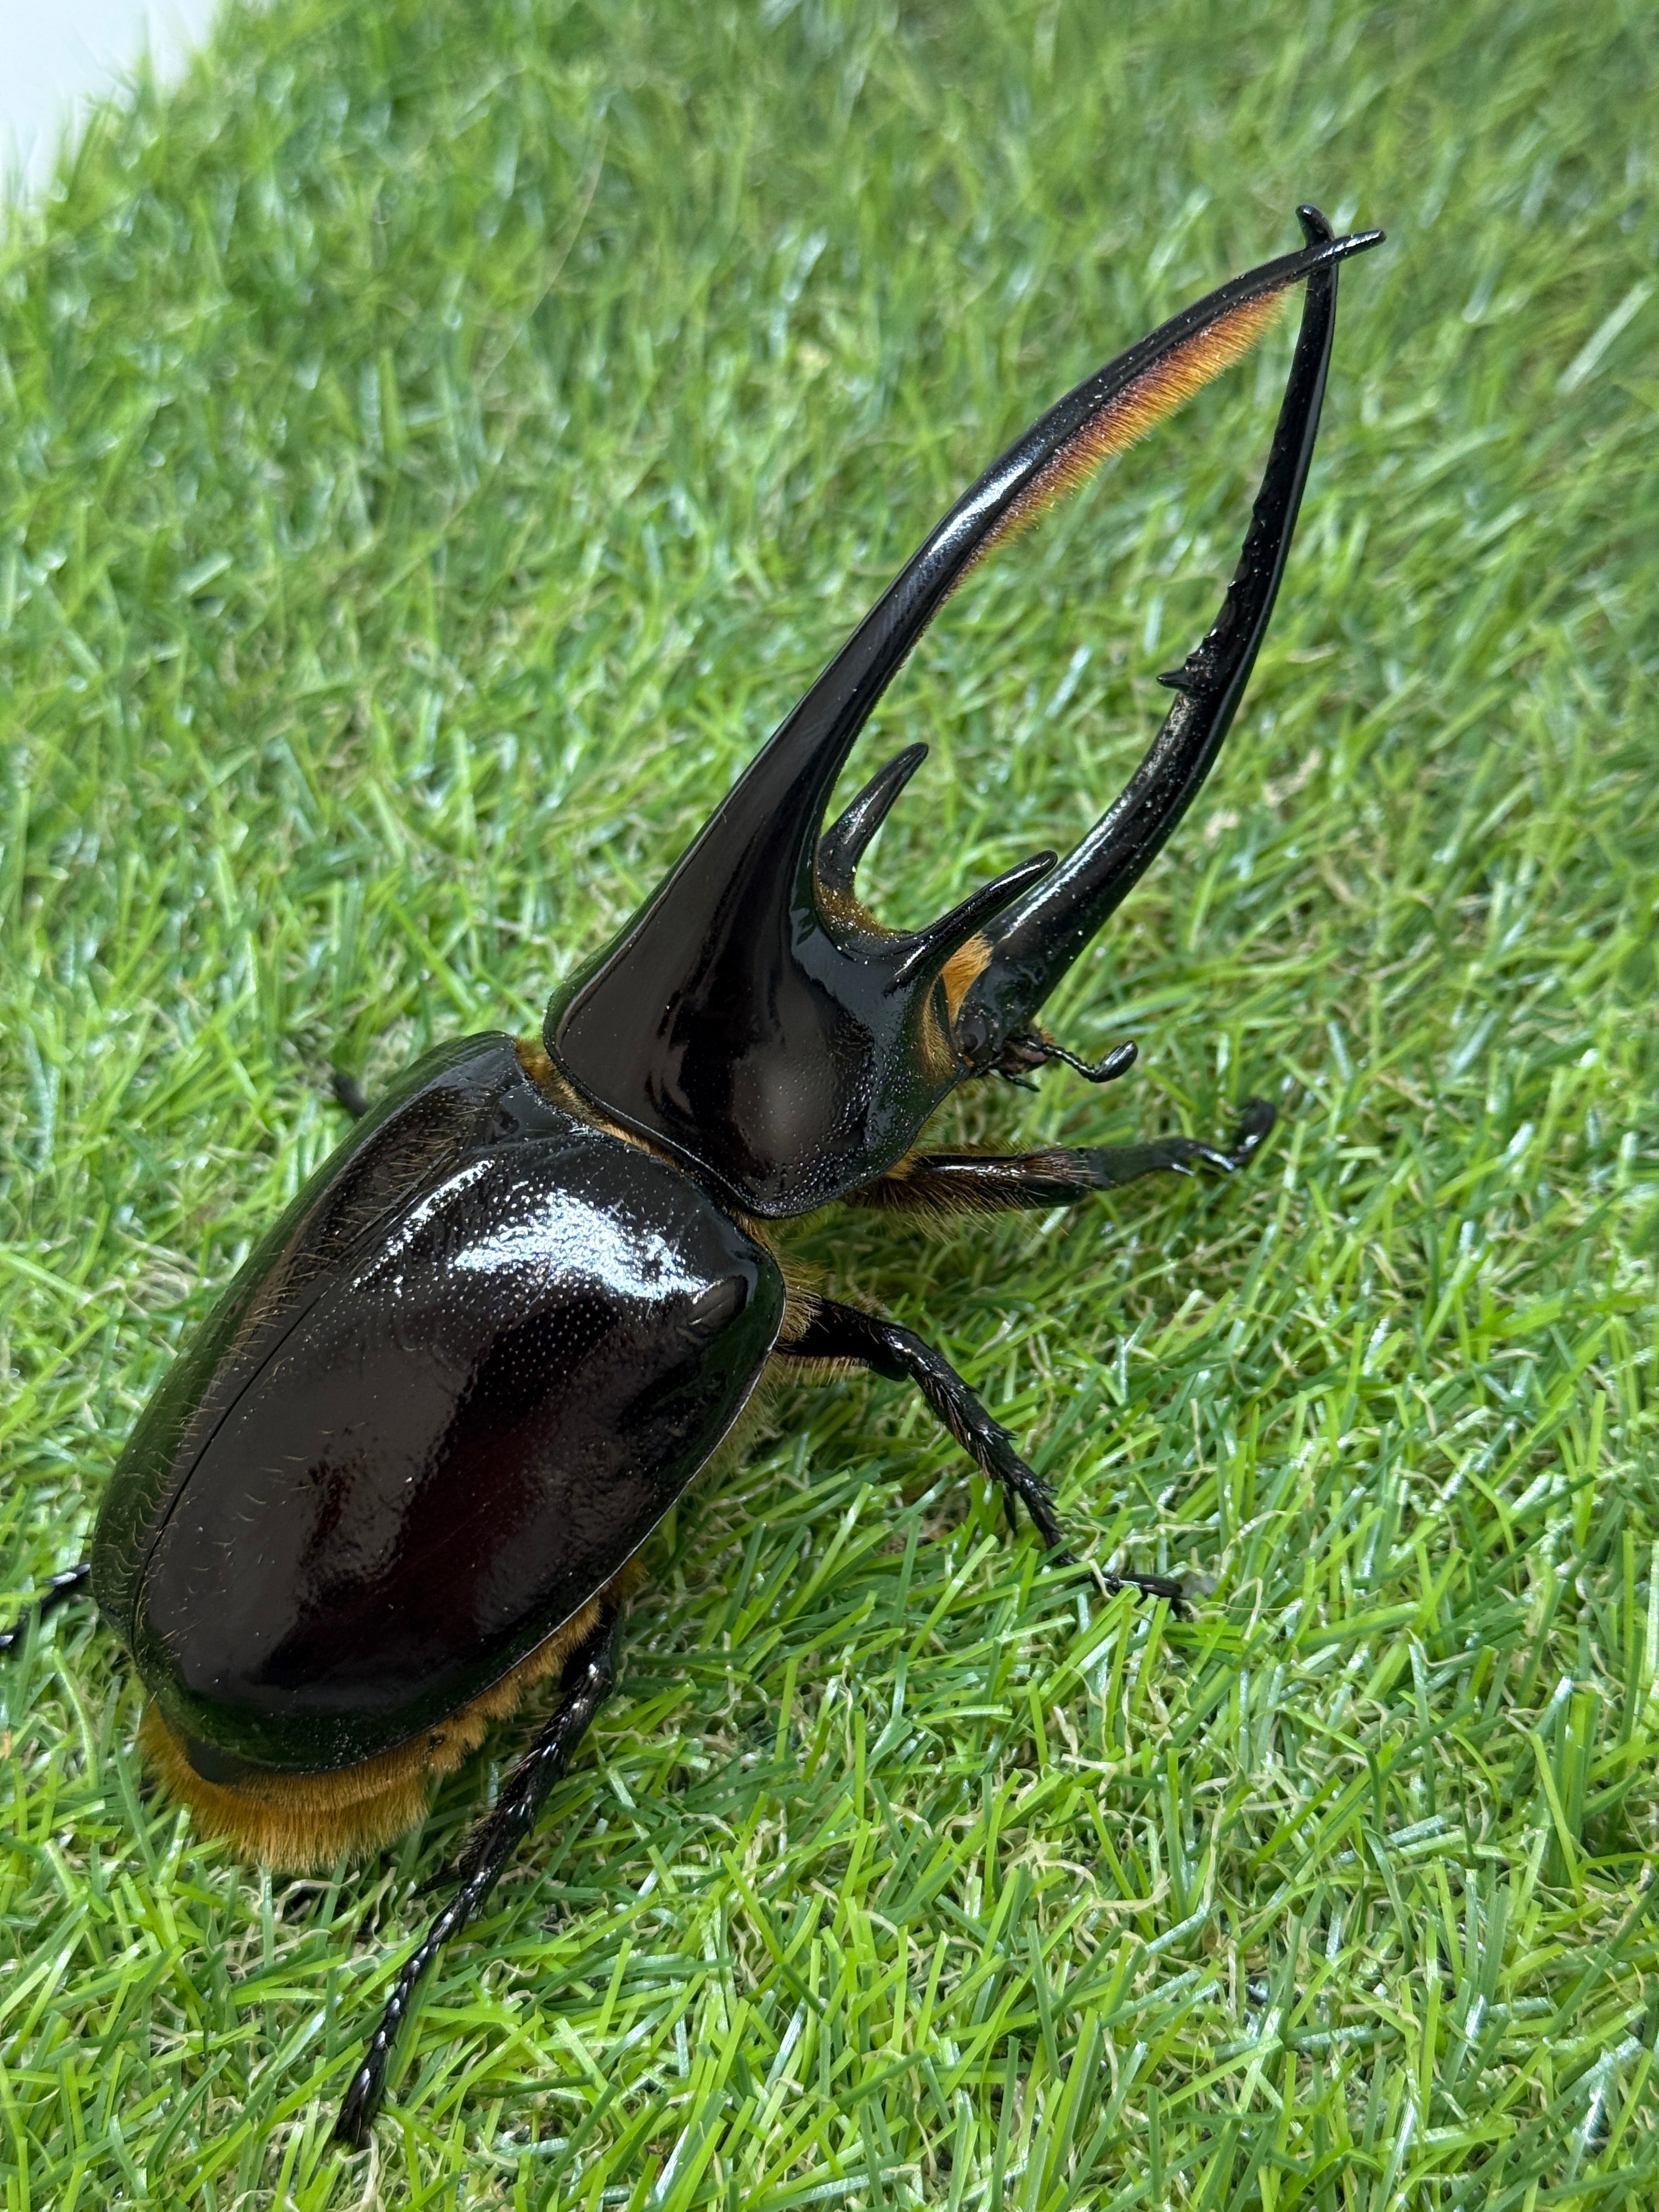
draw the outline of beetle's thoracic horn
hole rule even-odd
[[[1034,855],[981,887],[926,929],[905,940],[894,969],[891,988],[903,988],[927,977],[930,981],[939,975],[952,956],[1055,866],[1058,855],[1051,850]]]
[[[665,882],[615,943],[555,996],[544,1031],[554,1062],[605,1115],[677,1153],[751,1212],[769,1218],[804,1212],[879,1176],[908,1150],[926,1117],[960,1079],[995,1060],[1001,1037],[1022,1024],[1162,842],[1214,758],[1266,626],[1310,455],[1330,343],[1337,264],[1382,234],[1335,240],[1316,210],[1301,210],[1307,246],[1223,285],[1076,387],[1006,453],[951,510],[756,758]],[[1010,871],[927,931],[908,937],[880,929],[850,896],[855,862],[922,757],[915,746],[887,764],[820,840],[824,806],[859,732],[929,620],[974,562],[1242,354],[1262,331],[1284,293],[1306,280],[1310,291],[1291,380],[1243,559],[1216,628],[1176,679],[1182,690],[1164,734],[1116,807],[1057,871],[1045,854]],[[952,955],[979,933],[988,960],[953,1027],[941,977]]]

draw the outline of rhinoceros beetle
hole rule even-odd
[[[430,1051],[358,1123],[258,1247],[155,1392],[114,1470],[87,1566],[53,1578],[46,1604],[90,1586],[150,1694],[141,1738],[161,1778],[199,1820],[268,1863],[298,1869],[386,1842],[419,1820],[431,1790],[537,1682],[558,1676],[558,1704],[460,1857],[456,1892],[405,1964],[339,2113],[337,2137],[362,2147],[380,2101],[394,2040],[437,1949],[476,1915],[615,1681],[618,1622],[645,1540],[731,1431],[769,1361],[864,1369],[915,1385],[965,1452],[1063,1560],[1049,1494],[962,1377],[915,1333],[820,1294],[780,1258],[775,1225],[836,1202],[936,1212],[1066,1205],[1158,1170],[1239,1166],[1272,1127],[1272,1108],[1251,1101],[1227,1152],[1188,1139],[1006,1156],[916,1150],[927,1118],[963,1082],[1063,1062],[1102,1082],[1126,1071],[1133,1044],[1087,1068],[1036,1026],[1039,1008],[1181,820],[1219,750],[1270,618],[1314,446],[1332,343],[1339,264],[1382,234],[1336,238],[1316,209],[1302,209],[1305,246],[1223,285],[1074,388],[993,465],[928,538],[618,938],[555,992],[538,1042],[485,1033]],[[1046,852],[1016,866],[919,933],[884,929],[855,894],[857,863],[926,751],[912,744],[880,769],[827,830],[822,817],[855,738],[929,618],[991,547],[1244,351],[1295,283],[1307,286],[1290,380],[1242,556],[1212,629],[1167,684],[1176,694],[1163,729],[1121,796],[1064,861]],[[1178,1584],[1129,1575],[1107,1580],[1179,1601]]]

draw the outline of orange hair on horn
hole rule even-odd
[[[1272,323],[1289,289],[1287,285],[1241,303],[1206,325],[1110,397],[1036,473],[985,538],[964,568],[964,574],[999,544],[1028,527],[1042,512],[1086,483],[1107,457],[1124,450],[1150,433],[1159,422],[1245,355]]]

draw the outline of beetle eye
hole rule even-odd
[[[749,1301],[750,1285],[744,1275],[732,1275],[709,1285],[690,1301],[684,1325],[689,1332],[700,1338],[711,1339],[718,1335],[743,1312]]]

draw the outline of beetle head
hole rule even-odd
[[[927,1117],[958,1082],[993,1064],[1003,1035],[1025,1020],[1162,842],[1214,757],[1264,629],[1311,451],[1329,348],[1337,263],[1381,234],[1336,240],[1315,210],[1301,210],[1308,246],[1239,277],[1186,310],[1071,392],[1002,456],[946,516],[759,754],[657,891],[614,942],[553,997],[543,1035],[555,1065],[604,1115],[672,1152],[749,1212],[769,1218],[808,1212],[882,1175],[909,1149]],[[1192,698],[1200,697],[1204,756],[1111,874],[1109,899],[1078,884],[1080,847],[1054,878],[1066,886],[1060,907],[1042,906],[1055,855],[1045,852],[1012,868],[922,932],[901,935],[876,923],[853,895],[856,861],[926,751],[915,745],[887,764],[821,836],[827,801],[858,734],[902,660],[952,588],[983,555],[1249,349],[1290,288],[1307,279],[1310,295],[1297,362],[1250,540],[1216,628],[1176,680],[1183,694],[1170,718],[1194,758]],[[1279,462],[1278,505],[1263,521]]]

